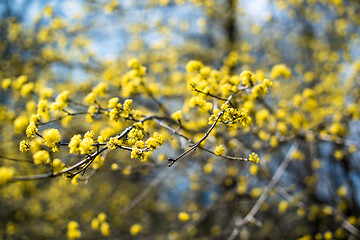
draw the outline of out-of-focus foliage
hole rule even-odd
[[[169,0],[127,1],[108,0],[58,1],[5,1],[0,4],[0,239],[296,239],[356,239],[360,237],[360,164],[359,160],[360,68],[360,2],[355,0],[268,0],[245,1],[231,0]]]

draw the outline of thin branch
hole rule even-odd
[[[67,112],[67,114],[63,116],[59,117],[56,119],[46,122],[40,122],[36,125],[43,126],[41,125],[46,125],[52,123],[57,122],[61,120],[66,117],[71,116],[84,115],[88,113],[89,112],[83,112],[71,113]]]
[[[85,166],[89,166],[87,164],[92,161],[100,154],[109,148],[105,144],[105,146],[101,148],[95,152],[90,155],[89,155],[83,160],[75,164],[70,167],[63,170],[64,171],[54,173],[52,172],[44,174],[25,176],[17,176],[12,179],[12,181],[20,181],[37,180],[50,178],[55,177],[57,177],[65,173],[68,173],[73,170],[84,165],[85,163]],[[132,125],[124,130],[124,131],[117,136],[117,139],[120,139],[126,136],[134,127],[134,125]],[[138,122],[144,122],[149,120],[155,118],[155,116],[148,116]],[[86,170],[86,168],[84,168],[80,171],[75,174],[81,173],[79,172]]]
[[[255,220],[255,215],[257,214],[261,207],[267,199],[269,193],[275,186],[278,183],[284,172],[288,166],[292,158],[291,157],[294,151],[298,148],[299,144],[298,142],[295,142],[291,147],[288,152],[283,162],[281,163],[267,187],[256,202],[255,204],[248,214],[236,224],[234,229],[231,234],[228,238],[228,240],[233,240],[239,234],[240,230],[241,227],[245,225],[249,222]]]
[[[9,161],[22,162],[33,163],[33,161],[31,160],[22,159],[18,159],[14,158],[1,155],[0,154],[0,159],[9,160]]]
[[[168,174],[175,168],[170,169],[166,168],[168,169],[165,169],[150,183],[148,187],[147,187],[135,198],[123,209],[120,211],[124,214],[131,210],[132,209],[148,195],[163,179],[165,179]]]
[[[198,89],[192,84],[189,85],[193,88],[193,91],[195,91],[205,95],[210,96],[219,100],[226,101],[228,100],[223,98],[222,98],[215,95],[211,94],[207,92],[204,92]]]
[[[141,84],[145,90],[145,91],[149,96],[158,106],[165,114],[165,115],[169,116],[171,115],[169,111],[167,109],[159,100],[155,98],[151,91],[147,87],[144,83],[145,82],[141,81]]]
[[[184,139],[193,146],[196,144],[194,141],[184,135],[180,133],[175,129],[169,126],[163,122],[157,119],[152,120],[157,123],[159,125],[170,131],[174,134]],[[198,146],[198,148],[203,150],[214,155],[218,157],[222,157],[226,159],[233,160],[248,161],[248,159],[246,158],[236,157],[225,155],[219,155],[215,154],[215,152],[211,150],[201,146]]]
[[[168,158],[169,163],[168,166],[170,167],[177,161],[192,151],[196,150],[200,145],[209,135],[214,128],[217,123],[222,115],[224,114],[225,110],[223,109],[217,116],[214,122],[202,138],[197,142],[190,148],[186,151],[174,159],[172,158]],[[235,94],[236,93],[234,93],[230,95],[224,105],[228,105],[232,99]]]

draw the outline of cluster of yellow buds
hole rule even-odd
[[[108,148],[112,150],[116,149],[119,144],[120,146],[121,141],[122,140],[120,140],[115,137],[111,137],[107,143],[108,144],[106,144]]]
[[[291,69],[290,69],[284,64],[278,64],[274,66],[273,67],[271,71],[271,77],[272,79],[276,79],[282,76],[285,78],[287,78],[291,77],[292,73],[291,74]]]
[[[251,121],[251,118],[252,117],[248,116],[248,110],[243,108],[244,109],[238,110],[236,109],[224,104],[222,107],[223,114],[220,116],[219,121],[228,124],[240,123],[245,127],[249,125]],[[210,117],[208,121],[210,123],[208,124],[213,124],[218,116],[220,112],[220,110],[218,109],[214,111],[214,112]]]
[[[119,98],[115,97],[111,99],[110,99],[108,103],[108,108],[111,109],[109,115],[111,120],[116,121],[120,121],[118,120],[122,118],[124,119],[129,117],[131,110],[132,100],[130,99],[126,99],[123,104],[119,103]]]
[[[48,129],[44,131],[43,136],[43,137],[45,141],[45,145],[51,148],[53,152],[57,152],[59,149],[59,143],[61,139],[61,136],[58,130],[56,129]]]
[[[89,154],[94,148],[93,144],[95,143],[95,139],[94,137],[95,133],[93,131],[89,131],[87,132],[86,132],[83,139],[81,141],[81,135],[79,134],[72,137],[68,146],[70,147],[69,153],[82,154]]]
[[[128,137],[127,142],[129,145],[133,145],[137,143],[138,141],[142,141],[144,139],[144,135],[145,131],[143,124],[139,123],[137,123],[133,126],[135,127],[128,133]]]
[[[192,60],[188,62],[186,66],[187,73],[188,71],[189,73],[192,72],[200,71],[200,70],[203,66],[203,64],[201,62],[193,60]]]
[[[213,104],[205,100],[200,96],[196,96],[192,98],[191,97],[189,104],[190,107],[194,107],[197,106],[202,110],[206,112],[211,110],[213,106]]]
[[[252,92],[252,93],[255,98],[258,97],[262,96],[267,93],[268,88],[272,86],[273,83],[268,79],[264,79],[263,83],[261,84],[259,84],[253,87]]]
[[[138,59],[134,58],[132,58],[127,62],[127,66],[133,69],[126,73],[122,80],[122,87],[121,92],[122,96],[128,97],[132,94],[136,94],[141,92],[143,89],[142,84],[143,86],[143,77],[145,76],[146,72],[146,67],[140,64]]]
[[[250,87],[254,85],[256,80],[256,78],[255,74],[250,71],[243,71],[240,75],[240,77],[241,83],[247,87]]]
[[[69,101],[69,92],[70,91],[66,90],[62,92],[61,92],[57,97],[54,103],[51,104],[51,109],[55,111],[56,110],[60,111],[62,110],[68,105]]]
[[[146,142],[145,143],[146,147],[150,149],[152,152],[152,150],[156,150],[159,146],[163,145],[164,141],[163,137],[159,134],[160,133],[155,132],[153,137],[148,138]]]
[[[36,115],[32,115],[30,121],[30,122],[26,129],[26,133],[27,137],[32,138],[34,138],[35,135],[38,131],[38,127],[37,129],[36,123],[39,119],[39,115],[37,113]]]

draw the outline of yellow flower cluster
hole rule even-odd
[[[215,154],[219,156],[223,154],[224,153],[224,149],[223,145],[220,145],[216,147],[214,153],[215,151]]]
[[[110,99],[108,103],[108,108],[111,109],[109,115],[111,120],[116,121],[117,121],[121,118],[125,119],[129,117],[131,110],[132,100],[130,99],[126,99],[123,104],[119,103],[119,99],[116,97],[111,99]]]
[[[91,92],[85,97],[84,101],[89,104],[92,104],[96,102],[96,97],[94,93],[92,92]]]
[[[105,161],[105,157],[99,155],[97,156],[96,156],[92,164],[92,168],[94,169],[98,169],[102,167],[103,166]]]
[[[71,139],[68,146],[69,146],[70,150],[69,149],[69,153],[73,153],[78,154],[80,153],[80,149],[79,149],[81,141],[81,135],[79,134],[75,135],[71,138]]]
[[[136,142],[144,139],[144,134],[145,130],[143,124],[139,123],[137,123],[133,126],[135,127],[128,133],[128,137],[127,142],[129,145],[134,145]]]
[[[252,90],[252,93],[255,98],[262,96],[267,93],[268,88],[272,86],[272,82],[268,79],[264,79],[263,83],[261,84],[255,85]]]
[[[67,226],[67,235],[68,239],[77,239],[81,238],[81,231],[79,229],[79,224],[75,221],[70,221]]]
[[[259,162],[259,158],[257,154],[253,152],[249,155],[249,161],[253,162],[253,164],[255,164]]]
[[[163,145],[164,141],[163,137],[159,134],[160,133],[155,132],[153,137],[148,138],[146,142],[145,143],[147,148],[151,150],[152,151],[156,149],[160,146]]]
[[[86,117],[86,121],[89,122],[93,122],[94,120],[95,113],[99,112],[98,111],[98,107],[95,105],[90,105],[87,112]]]
[[[53,158],[52,166],[52,170],[55,172],[60,172],[64,169],[65,165],[60,159],[56,158],[54,160]]]
[[[190,215],[186,212],[181,212],[178,214],[178,218],[180,221],[187,222],[190,220]]]
[[[247,87],[250,87],[254,85],[256,80],[256,78],[255,74],[250,71],[242,71],[240,75],[240,79],[241,83]]]
[[[179,109],[179,111],[174,112],[171,116],[174,120],[179,121],[182,119],[182,113]]]
[[[276,79],[282,76],[282,77],[287,78],[291,77],[291,70],[284,64],[278,64],[274,66],[273,67],[271,71],[271,77],[272,79]]]
[[[93,131],[90,131],[86,132],[83,139],[80,144],[79,149],[81,154],[89,154],[94,148],[93,143],[94,145],[95,139],[94,140],[95,133]]]
[[[6,184],[6,183],[10,182],[13,178],[15,172],[13,168],[11,167],[0,167],[0,185]]]
[[[28,122],[28,118],[25,116],[21,116],[17,117],[14,121],[14,129],[16,133],[23,133],[26,129],[29,123]]]
[[[59,143],[61,139],[61,136],[58,130],[56,129],[48,129],[44,131],[43,136],[43,137],[45,141],[45,145],[51,148],[53,152],[57,152],[59,149]]]
[[[91,224],[91,228],[94,230],[100,230],[100,231],[103,236],[109,236],[111,232],[110,231],[110,227],[109,223],[106,222],[106,214],[102,212],[100,213],[99,213],[97,217],[92,219]]]
[[[68,107],[69,99],[69,92],[70,91],[66,90],[62,92],[57,96],[57,97],[54,103],[51,104],[50,108],[55,111],[59,111],[63,110],[67,105]]]
[[[38,104],[37,107],[37,114],[40,118],[41,117],[45,119],[48,119],[49,117],[49,110],[48,112],[49,106],[48,101],[45,99],[41,99]]]
[[[130,228],[130,234],[134,236],[139,234],[142,230],[143,226],[142,228],[142,225],[137,223],[137,224],[132,225]]]
[[[152,151],[156,149],[160,146],[163,145],[164,141],[163,137],[158,133],[155,132],[153,137],[148,138],[146,142],[145,143],[142,139],[144,138],[143,129],[139,129],[138,127],[133,129],[128,133],[129,139],[127,140],[128,144],[133,145],[135,144],[135,147],[133,147],[131,153],[131,157],[132,159],[136,158],[140,158],[143,162],[147,161],[152,154]]]
[[[134,58],[132,58],[127,62],[127,66],[133,69],[131,70],[124,75],[122,79],[122,86],[121,90],[122,96],[128,97],[132,94],[136,94],[142,92],[143,90],[143,77],[145,76],[146,72],[146,67],[142,66],[141,65],[138,59]]]
[[[93,144],[95,143],[95,137],[94,139],[95,134],[93,131],[89,131],[87,132],[86,132],[83,139],[81,141],[81,136],[80,134],[76,135],[73,136],[70,141],[68,146],[70,147],[69,153],[82,154],[89,154],[94,148]]]
[[[19,150],[22,152],[28,152],[26,151],[30,150],[30,145],[29,141],[25,140],[22,140],[19,145]]]
[[[48,152],[45,150],[41,150],[33,154],[33,158],[34,162],[36,165],[45,164],[49,164],[50,162],[50,156],[49,152]]]
[[[27,127],[26,129],[26,133],[27,137],[32,138],[34,138],[35,135],[38,131],[38,127],[37,129],[35,121],[30,121],[30,123]]]
[[[107,84],[103,82],[101,82],[96,85],[96,86],[92,88],[92,94],[93,92],[94,96],[98,96],[102,97],[106,96],[107,90]]]
[[[200,96],[196,96],[192,98],[191,97],[189,104],[190,107],[194,107],[197,106],[202,110],[206,112],[211,110],[213,108],[213,104],[205,100]]]
[[[201,62],[193,60],[192,60],[188,62],[186,66],[187,73],[188,72],[195,72],[200,70],[203,66],[203,64]]]
[[[107,143],[107,147],[112,150],[116,149],[118,144],[119,146],[121,141],[122,140],[119,140],[115,137],[111,137]]]
[[[234,108],[223,105],[222,108],[223,113],[219,119],[219,121],[228,124],[240,123],[245,127],[249,125],[251,121],[251,117],[249,116],[248,115],[248,110],[243,108],[240,111]],[[213,124],[217,117],[220,112],[221,111],[217,109],[210,117],[208,120],[208,124]]]

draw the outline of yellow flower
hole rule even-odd
[[[22,140],[19,145],[19,149],[21,152],[25,152],[29,150],[30,148],[30,143],[26,140]]]
[[[37,165],[42,164],[46,164],[50,163],[50,156],[48,152],[44,150],[40,150],[42,151],[39,151],[34,154],[33,155],[33,159],[35,164]]]
[[[175,120],[180,121],[182,117],[182,114],[180,110],[175,112],[170,116]]]
[[[78,154],[80,153],[80,149],[79,149],[81,141],[81,136],[79,133],[78,135],[74,135],[71,139],[69,145],[68,145],[70,149],[69,152],[69,153],[73,153]]]
[[[105,83],[101,82],[99,84],[95,86],[92,90],[92,93],[96,96],[105,96],[105,95],[107,91],[107,85]]]
[[[286,212],[287,209],[289,205],[290,204],[286,201],[284,200],[280,202],[278,206],[278,210],[280,214],[281,212],[281,214]]]
[[[67,237],[70,239],[77,239],[81,238],[81,231],[78,229],[79,227],[78,223],[75,221],[70,221],[68,224],[67,229],[68,227],[67,233]]]
[[[255,74],[250,71],[242,71],[240,75],[240,79],[243,85],[245,85],[247,87],[253,86],[255,83],[256,78]]]
[[[13,178],[15,172],[13,168],[11,167],[0,167],[0,185],[6,184],[6,183],[10,182]]]
[[[145,143],[147,147],[151,150],[153,150],[158,149],[156,148],[160,146],[163,145],[164,141],[162,136],[156,132],[155,132],[153,137],[148,138],[148,139]]]
[[[249,161],[253,162],[253,164],[255,164],[259,162],[259,158],[258,155],[253,152],[249,155]]]
[[[28,125],[29,121],[28,123],[28,118],[25,116],[21,116],[17,117],[14,121],[14,129],[16,133],[23,133],[26,129]]]
[[[99,229],[100,223],[100,222],[97,218],[93,218],[95,219],[92,219],[91,223],[91,227],[94,231],[95,230]]]
[[[139,69],[141,65],[140,64],[138,59],[136,58],[132,58],[127,61],[127,65],[129,68],[138,69]]]
[[[45,145],[51,148],[53,152],[54,152],[58,151],[59,147],[58,145],[61,139],[61,136],[58,130],[53,128],[54,129],[48,129],[44,131],[43,136],[43,137],[45,141]]]
[[[184,212],[180,212],[178,215],[178,218],[180,221],[187,222],[190,220],[190,215],[188,213]]]
[[[216,147],[214,153],[215,151],[215,154],[219,156],[223,154],[224,153],[224,149],[223,145],[220,145]]]
[[[291,77],[291,70],[284,64],[278,64],[274,66],[273,67],[271,71],[271,78],[274,79],[279,78],[281,76],[285,77],[283,78],[287,78]]]
[[[130,234],[134,236],[138,234],[142,231],[142,225],[138,224],[135,224],[131,226],[130,230]]]
[[[89,104],[91,104],[96,102],[96,98],[95,94],[91,92],[91,93],[88,94],[85,98],[85,102]]]
[[[65,165],[60,159],[56,158],[53,160],[52,167],[54,172],[60,172],[64,169]]]
[[[30,121],[30,123],[27,127],[26,129],[26,133],[27,137],[32,138],[33,138],[38,131],[38,130],[34,121]]]
[[[188,62],[186,66],[187,73],[188,71],[189,73],[192,72],[199,71],[203,66],[203,64],[201,62],[193,60],[192,60]]]
[[[94,137],[95,133],[92,131],[88,131],[84,136],[84,137],[79,146],[80,153],[83,154],[88,154],[93,150],[95,146],[93,146],[93,145],[95,141]]]
[[[110,225],[106,222],[102,222],[104,223],[101,223],[100,227],[100,231],[103,236],[109,236],[110,234]]]

